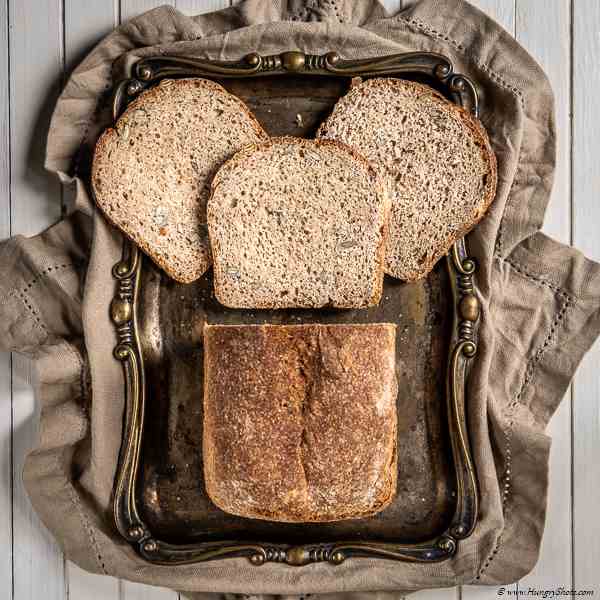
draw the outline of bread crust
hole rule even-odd
[[[395,78],[373,78],[353,85],[350,92],[338,102],[347,101],[350,94],[363,94],[371,88],[402,89],[411,88],[429,97],[447,112],[459,115],[463,123],[472,133],[489,169],[486,188],[477,211],[456,232],[448,235],[439,245],[437,251],[421,268],[407,271],[393,271],[387,267],[386,273],[392,276],[397,277],[408,282],[413,282],[424,278],[433,268],[440,258],[446,255],[456,241],[468,234],[485,215],[496,195],[497,181],[497,160],[486,131],[481,122],[469,112],[460,106],[449,101],[437,91],[424,84]],[[332,113],[320,126],[316,134],[318,139],[328,139],[323,138],[336,119],[337,104]],[[379,169],[387,170],[382,164]]]
[[[229,98],[234,99],[240,111],[249,122],[255,134],[266,141],[268,136],[254,115],[243,102],[214,81],[200,78],[186,78],[175,80],[165,80],[140,94],[136,99],[129,104],[114,126],[106,129],[100,137],[96,145],[92,165],[91,182],[92,194],[96,203],[108,221],[117,228],[130,240],[134,243],[173,279],[181,283],[191,283],[203,275],[212,263],[210,248],[208,244],[204,247],[203,258],[197,265],[187,269],[178,269],[166,259],[160,256],[144,236],[136,235],[128,228],[119,224],[107,208],[104,196],[98,185],[99,169],[110,160],[111,146],[117,142],[119,135],[117,129],[122,123],[128,123],[136,112],[146,106],[148,102],[159,98],[164,91],[160,85],[175,86],[179,89],[191,87],[201,87],[220,95],[225,95]]]
[[[354,148],[337,140],[322,139],[312,140],[288,136],[272,137],[268,142],[251,144],[245,147],[232,156],[216,173],[211,184],[211,193],[208,203],[210,216],[210,208],[220,185],[227,181],[229,172],[241,165],[256,152],[268,149],[278,145],[293,144],[307,148],[322,147],[329,147],[344,152],[366,168],[369,176],[373,178],[376,194],[383,199],[383,209],[384,215],[380,241],[376,249],[376,268],[374,272],[373,293],[360,307],[376,306],[380,301],[383,291],[383,285],[386,247],[388,236],[389,215],[391,208],[391,200],[382,179],[377,171],[369,161]],[[231,305],[223,292],[220,282],[223,276],[220,271],[218,260],[215,260],[215,296],[223,305],[237,308],[241,307]],[[221,250],[220,240],[214,235],[209,223],[209,238],[213,256],[218,257]],[[273,302],[266,302],[258,306],[251,307],[265,309],[283,308],[280,304]],[[337,302],[333,305],[338,308],[357,308],[356,304],[346,304]]]
[[[395,324],[367,324],[363,325],[295,325],[206,326],[205,330],[204,429],[203,442],[205,486],[209,497],[222,510],[243,517],[284,522],[326,522],[367,517],[382,511],[393,499],[397,484],[397,436],[395,358]]]

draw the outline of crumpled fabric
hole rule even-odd
[[[424,0],[392,17],[374,0],[357,3],[344,0],[248,0],[240,5],[207,15],[187,17],[170,7],[159,8],[133,19],[107,36],[73,72],[56,106],[48,138],[46,166],[60,177],[69,198],[69,216],[40,236],[31,239],[13,238],[0,244],[0,347],[31,355],[37,372],[37,394],[42,407],[39,446],[28,456],[23,477],[33,505],[70,560],[90,571],[181,590],[196,598],[234,594],[315,594],[361,600],[367,591],[373,600],[419,589],[472,583],[498,585],[516,581],[531,570],[537,559],[545,520],[550,439],[544,431],[582,358],[600,332],[600,266],[539,232],[553,181],[556,142],[552,91],[542,69],[500,26],[463,0]],[[156,566],[145,562],[118,536],[112,521],[110,502],[121,437],[125,386],[120,364],[111,357],[116,341],[108,310],[114,291],[111,269],[121,255],[122,237],[95,209],[88,192],[89,170],[95,139],[110,122],[110,90],[137,58],[163,53],[234,60],[251,51],[272,55],[293,48],[316,54],[334,50],[347,59],[421,50],[448,55],[457,69],[478,83],[483,108],[481,116],[498,158],[499,182],[497,197],[486,217],[469,236],[470,250],[478,260],[477,293],[482,305],[478,350],[468,384],[467,411],[482,504],[476,530],[451,559],[438,564],[418,564],[355,557],[338,566],[320,563],[298,568],[272,563],[256,568],[245,559],[231,559],[181,566]]]

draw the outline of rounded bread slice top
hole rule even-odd
[[[206,207],[212,177],[221,164],[246,145],[269,139],[267,135],[243,102],[216,83],[205,79],[166,80],[144,92],[129,105],[114,127],[106,130],[97,142],[92,169],[92,187],[96,202],[110,221],[139,246],[158,265],[177,281],[187,283],[198,279],[210,266],[211,257],[206,224]]]
[[[376,78],[354,85],[347,95],[339,100],[330,116],[320,127],[317,137],[342,141],[358,150],[379,170],[389,190],[392,205],[386,255],[385,272],[408,282],[425,277],[440,258],[446,254],[456,240],[468,233],[484,216],[495,195],[497,179],[496,158],[484,128],[474,116],[446,99],[430,87],[414,82],[392,78]]]

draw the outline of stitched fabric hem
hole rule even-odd
[[[534,380],[537,367],[550,347],[558,329],[565,317],[568,310],[575,307],[577,303],[575,298],[562,289],[541,278],[534,276],[519,265],[505,260],[500,261],[511,266],[518,275],[524,278],[547,287],[564,299],[560,309],[556,314],[542,343],[528,362],[520,388],[515,397],[508,407],[507,415],[509,419],[508,425],[504,433],[504,443],[506,459],[503,477],[501,478],[502,500],[502,506],[505,523],[507,522],[510,511],[510,504],[512,484],[513,458],[513,453],[512,449],[515,420],[517,410],[521,404],[521,400],[525,392]],[[483,564],[474,581],[479,581],[486,573],[500,549],[504,540],[502,531],[498,537],[495,545]]]

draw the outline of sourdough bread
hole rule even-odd
[[[377,513],[391,502],[396,488],[397,474],[396,431],[395,324],[370,324],[366,325],[226,326],[206,326],[204,332],[204,417],[203,440],[204,474],[207,493],[216,506],[227,512],[244,517],[285,522],[321,522],[363,517]]]
[[[339,142],[307,140],[285,137],[244,148],[222,167],[214,178],[207,213],[209,231],[213,254],[216,298],[226,306],[236,308],[276,308],[297,307],[316,308],[328,305],[345,308],[370,306],[378,304],[382,292],[386,229],[390,205],[382,182],[370,165],[354,151]]]
[[[354,86],[347,95],[339,100],[330,116],[318,130],[318,138],[339,140],[352,146],[372,162],[385,179],[391,198],[392,205],[385,266],[386,273],[410,282],[426,276],[440,258],[445,255],[456,240],[466,234],[484,215],[495,195],[497,175],[495,157],[485,130],[477,119],[427,86],[399,79],[379,78],[365,81]]]
[[[243,102],[215,83],[204,79],[182,79],[178,80],[164,80],[158,85],[142,93],[127,109],[113,128],[106,130],[97,143],[92,170],[92,186],[96,201],[109,220],[118,227],[175,280],[186,283],[193,281],[204,273],[211,263],[206,222],[206,204],[209,194],[211,178],[224,161],[247,144],[269,139]]]

